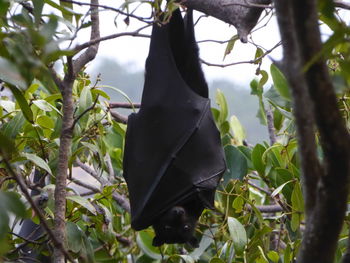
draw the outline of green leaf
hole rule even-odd
[[[38,99],[40,100],[34,100],[33,103],[35,105],[40,109],[44,111],[48,112],[52,111],[52,105],[45,100]]]
[[[62,11],[62,14],[65,19],[72,23],[73,18],[73,14],[68,12],[66,12],[68,9],[73,10],[73,4],[70,2],[65,2],[60,0],[60,5],[64,7],[65,7],[65,11]]]
[[[160,260],[164,259],[163,258],[161,254],[159,254],[159,250],[156,247],[152,246],[152,242],[154,235],[151,235],[149,231],[148,230],[144,230],[138,232],[136,240],[139,248],[148,256],[153,259]]]
[[[233,115],[230,120],[230,126],[233,132],[234,136],[234,137],[238,142],[241,146],[243,143],[243,141],[246,137],[246,133],[244,128],[241,124],[237,117],[234,115]]]
[[[15,86],[19,86],[20,88],[25,89],[27,85],[24,79],[18,70],[16,66],[9,61],[1,57],[0,58],[0,79],[1,79],[5,82],[6,82]]]
[[[49,117],[45,115],[40,115],[42,116],[38,116],[37,121],[38,125],[39,125],[44,128],[51,129],[53,129],[55,126],[55,122]]]
[[[281,71],[273,64],[272,63],[270,67],[270,71],[273,81],[274,85],[279,94],[284,98],[289,101],[291,101],[291,97],[290,92],[287,81]]]
[[[0,155],[2,155],[4,157],[9,158],[11,155],[16,149],[14,141],[9,137],[5,135],[1,132],[0,133]]]
[[[291,221],[291,229],[295,232],[299,227],[301,222],[301,218],[299,213],[295,212],[293,214],[292,212]]]
[[[82,232],[78,227],[77,225],[72,222],[69,221],[66,223],[67,239],[69,250],[73,251],[74,253],[78,253],[82,248]]]
[[[299,182],[296,182],[293,190],[291,199],[292,203],[292,207],[294,211],[295,210],[299,212],[304,212],[304,202],[302,193],[301,189],[300,184]]]
[[[289,181],[288,181],[284,183],[277,188],[271,193],[271,197],[274,197],[281,192],[285,185],[287,185],[289,183],[294,181],[295,180],[291,180]]]
[[[263,155],[266,150],[266,148],[260,144],[257,144],[254,148],[251,156],[254,169],[262,176],[265,176],[265,170],[266,166],[263,160]]]
[[[211,263],[225,263],[222,259],[215,257],[213,258],[208,262]]]
[[[171,255],[167,261],[168,262],[180,262],[191,263],[195,263],[194,259],[192,258],[188,255],[172,255],[172,257]]]
[[[21,109],[24,116],[27,120],[28,122],[33,123],[33,113],[30,108],[24,96],[21,91],[17,88],[11,85],[10,88],[15,98]]]
[[[220,113],[218,121],[220,125],[221,124],[227,119],[228,113],[228,108],[226,99],[222,91],[218,89],[217,88],[216,95],[216,102],[217,104],[220,108]]]
[[[247,173],[247,160],[243,154],[236,147],[232,145],[228,145],[224,148],[227,166],[227,169],[224,175],[224,184],[226,184],[229,180],[233,179],[237,179],[242,180],[243,178]]]
[[[265,85],[268,80],[268,73],[266,71],[262,70],[261,71],[260,69],[259,74],[262,76],[259,82],[258,87],[261,88]]]
[[[304,202],[301,189],[299,182],[296,182],[293,190],[291,198],[293,213],[292,212],[291,227],[293,231],[296,231],[299,227],[300,223],[302,219],[302,214],[300,213],[304,212]]]
[[[211,237],[213,234],[214,236],[217,231],[217,228],[209,228],[211,229],[206,229],[203,234],[200,242],[199,243],[199,247],[194,250],[189,254],[194,260],[198,261],[203,254],[214,241]]]
[[[117,88],[110,86],[106,85],[103,85],[99,87],[107,88],[111,89],[117,92],[123,96],[127,101],[128,102],[132,105],[133,105],[132,101],[131,100],[127,94],[121,90]],[[133,107],[132,108],[132,109],[135,113],[135,108]]]
[[[267,254],[268,258],[274,262],[274,263],[278,263],[279,259],[279,256],[277,252],[275,251],[269,251]]]
[[[254,59],[258,61],[253,62],[255,63],[253,64],[257,64],[261,63],[262,59],[261,58],[264,54],[263,50],[261,48],[257,48],[256,50]],[[259,58],[261,59],[258,59]]]
[[[10,3],[9,0],[1,0],[0,3],[0,17],[5,16],[7,12],[9,7],[10,7]]]
[[[268,259],[267,259],[261,246],[258,246],[258,247],[260,254],[259,256],[256,260],[257,263],[269,263]]]
[[[92,90],[91,88],[91,93],[94,95],[98,95],[105,98],[105,99],[110,100],[110,97],[107,93],[100,89],[93,88]]]
[[[40,157],[34,154],[26,153],[21,154],[27,159],[31,161],[36,165],[48,172],[51,176],[52,174],[52,172],[48,164]]]
[[[14,110],[15,112],[15,103],[12,101],[4,100],[0,98],[0,107],[2,107],[9,113],[13,112]]]
[[[96,215],[97,213],[95,208],[89,201],[89,200],[83,197],[76,195],[72,196],[67,196],[67,199],[72,201],[80,205],[85,208],[93,214]]]
[[[247,243],[247,235],[245,230],[242,224],[236,219],[232,217],[228,217],[228,226],[231,238],[233,241],[234,247],[237,255],[242,255],[244,250]]]
[[[244,199],[240,196],[239,196],[235,198],[232,204],[232,206],[236,211],[234,212],[238,213],[241,213],[243,211],[244,203]]]
[[[229,54],[230,54],[234,47],[234,45],[236,41],[237,40],[239,39],[238,35],[234,35],[228,42],[226,47],[223,59],[225,59],[225,57]]]
[[[81,115],[83,112],[91,106],[93,105],[91,92],[90,87],[86,87],[88,86],[84,87],[80,95],[79,102],[79,107],[78,111],[77,116]],[[85,126],[89,117],[88,113],[87,115],[86,113],[80,120],[81,123],[83,123],[83,126],[81,127],[85,127]]]
[[[291,248],[290,244],[287,244],[287,246],[284,252],[283,261],[283,262],[288,263],[290,263],[292,259],[293,254],[292,256]]]
[[[92,263],[96,262],[94,256],[94,250],[92,246],[91,242],[87,236],[82,231],[82,237],[83,235],[82,242],[83,240],[82,245],[83,243],[81,253],[83,254],[83,258],[86,258],[86,262],[90,262]]]
[[[95,145],[87,142],[82,142],[82,146],[83,145],[88,148],[94,153],[98,153],[99,152],[99,148]]]
[[[9,121],[2,126],[1,129],[3,133],[3,135],[9,138],[13,139],[17,138],[16,137],[22,129],[25,122],[24,116],[23,116],[22,112],[18,112],[14,117],[14,118]]]
[[[26,212],[26,208],[25,206],[20,199],[20,195],[18,193],[12,192],[0,192],[0,193],[2,196],[0,198],[1,202],[4,202],[8,210],[15,214],[17,216],[22,217],[20,218],[25,218],[27,214]]]
[[[33,12],[34,16],[36,25],[39,25],[41,19],[42,9],[43,11],[44,2],[41,0],[33,0],[33,7],[34,5]]]

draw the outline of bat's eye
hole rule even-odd
[[[183,228],[185,231],[189,231],[190,230],[190,226],[186,224],[186,226],[185,224]]]
[[[171,230],[172,227],[168,225],[166,225],[165,224],[164,229],[168,231]]]

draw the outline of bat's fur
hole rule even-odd
[[[193,247],[198,247],[198,239],[194,236],[194,232],[198,219],[202,212],[204,208],[202,204],[196,200],[190,200],[183,204],[175,206],[169,209],[159,217],[157,221],[153,225],[156,234],[153,240],[153,246],[159,246],[165,243],[171,244],[176,243],[186,243]]]

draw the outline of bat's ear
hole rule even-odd
[[[199,243],[196,237],[192,236],[188,242],[187,240],[187,244],[188,244],[193,248],[197,248],[199,247]]]
[[[156,235],[153,239],[152,244],[153,246],[158,247],[164,244],[164,242],[160,237]]]

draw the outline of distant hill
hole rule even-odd
[[[210,97],[212,100],[212,105],[216,108],[215,99],[215,93],[217,89],[219,89],[224,92],[229,106],[230,115],[236,115],[246,130],[249,143],[253,144],[267,140],[268,136],[266,127],[261,125],[258,118],[256,116],[258,108],[258,99],[254,96],[250,95],[249,87],[239,87],[230,81],[224,80],[214,80],[209,81]],[[106,58],[89,72],[94,72],[93,77],[100,73],[101,75],[101,84],[113,86],[123,91],[135,102],[140,102],[142,93],[144,77],[144,73],[140,71],[133,71],[133,64],[121,65],[114,61]],[[125,101],[125,99],[118,93],[109,89],[105,89],[111,97],[111,101]]]

